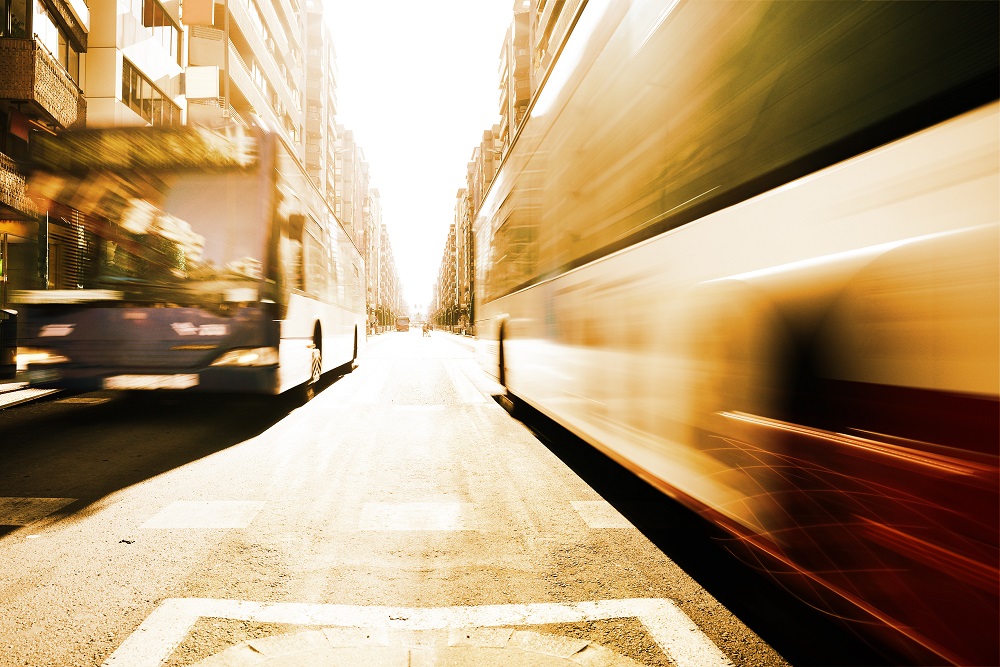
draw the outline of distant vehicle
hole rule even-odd
[[[409,331],[409,327],[410,321],[409,317],[404,316],[400,316],[396,318],[396,330],[402,332]]]
[[[19,357],[25,360],[31,384],[86,390],[171,390],[277,394],[297,387],[308,399],[322,373],[352,363],[365,339],[364,261],[331,210],[281,139],[260,129],[236,127],[218,131],[192,127],[75,129],[53,136],[40,133],[31,143],[29,193],[40,210],[37,288],[12,294],[22,314]]]
[[[737,549],[799,589],[802,595],[906,656],[895,663],[998,665],[998,485],[1000,330],[1000,107],[997,102],[999,2],[701,2],[592,0],[584,4],[485,197],[476,220],[476,324],[485,368],[497,375],[513,401],[529,404],[729,532]]]

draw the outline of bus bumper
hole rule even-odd
[[[103,369],[99,372],[88,369],[41,367],[29,366],[24,376],[32,387],[72,390],[76,391],[137,390],[194,393],[238,393],[274,395],[278,393],[278,366],[241,368],[237,367],[208,367],[187,372],[163,373],[161,369]]]

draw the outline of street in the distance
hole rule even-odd
[[[476,364],[472,340],[437,332],[428,338],[415,331],[373,336],[353,372],[328,381],[312,401],[297,407],[278,400],[145,400],[107,393],[68,395],[0,411],[1,555],[6,576],[0,587],[0,665],[287,665],[505,664],[518,665],[784,665],[786,661],[708,594],[493,399],[502,390]]]

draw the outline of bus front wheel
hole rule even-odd
[[[312,353],[310,377],[303,386],[303,397],[305,401],[311,400],[315,397],[317,384],[319,383],[322,373],[322,353],[321,349],[317,347],[312,347]]]

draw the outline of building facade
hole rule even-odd
[[[432,318],[435,325],[448,330],[456,330],[459,320],[457,276],[456,226],[453,222],[449,227],[448,233],[439,267],[437,281],[435,286]]]
[[[82,126],[86,123],[88,105],[83,90],[88,60],[87,55],[91,29],[91,12],[84,0],[0,0],[0,309],[9,307],[11,290],[34,284],[37,268],[37,243],[38,227],[34,207],[26,195],[26,181],[18,164],[26,157],[31,134],[35,132],[57,132],[63,129]]]
[[[562,48],[583,5],[583,0],[525,0],[528,6],[529,27],[528,46],[530,57],[530,97],[534,97]]]
[[[517,130],[526,114],[532,90],[531,84],[530,21],[530,13],[520,0],[514,4],[513,19],[504,39],[499,58],[499,140],[502,154],[506,155],[516,135]]]
[[[335,155],[335,168],[336,172],[334,205],[336,215],[359,248],[363,245],[365,204],[370,187],[369,178],[369,168],[364,156],[363,149],[356,142],[354,132],[338,125]]]
[[[304,24],[308,13],[298,0],[263,0],[259,2],[232,0],[216,3],[211,0],[185,0],[184,22],[189,30],[186,100],[188,104],[188,122],[209,125],[224,123],[231,119],[244,124],[256,122],[279,134],[300,158],[305,157],[303,140],[305,84]]]
[[[336,146],[338,135],[336,118],[337,108],[336,53],[328,23],[323,20],[323,9],[321,3],[310,0],[306,7],[305,36],[305,57],[306,65],[304,131],[304,168],[327,200],[333,205],[336,189]]]
[[[376,331],[384,331],[394,326],[396,316],[408,314],[400,281],[394,258],[390,239],[385,225],[381,224],[379,231],[379,247],[377,273],[377,295],[374,310]]]
[[[512,7],[512,19],[500,50],[498,64],[499,122],[483,134],[480,144],[474,148],[467,170],[465,187],[458,191],[454,213],[433,292],[433,302],[429,310],[436,324],[464,333],[474,333],[476,255],[483,250],[475,246],[474,224],[481,205],[534,99],[569,35],[583,4],[581,0],[515,0]],[[515,225],[508,225],[508,233],[516,235],[523,231]],[[513,262],[507,268],[516,268]]]
[[[184,39],[177,2],[163,3],[159,0],[90,0],[91,28],[86,63],[84,89],[88,104],[87,126],[176,125],[182,122],[186,106],[182,82],[185,64]]]

